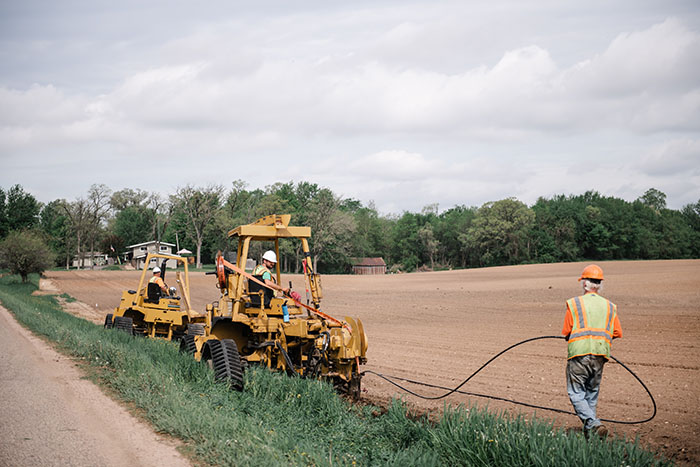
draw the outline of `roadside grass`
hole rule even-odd
[[[91,376],[151,423],[155,430],[184,441],[186,454],[197,464],[249,466],[266,465],[342,465],[435,466],[442,465],[489,466],[493,465],[570,466],[671,465],[633,443],[618,439],[610,440],[590,439],[554,428],[550,422],[496,414],[474,407],[446,407],[442,418],[435,423],[411,413],[401,401],[395,400],[384,414],[378,415],[375,407],[352,405],[336,394],[330,385],[322,382],[288,377],[253,367],[245,374],[245,392],[235,392],[215,380],[207,367],[180,353],[175,343],[131,337],[116,330],[108,330],[62,311],[55,296],[32,296],[39,280],[35,275],[24,285],[17,276],[0,276],[0,300],[25,327],[51,341],[62,352],[79,359],[89,366]]]
[[[68,303],[72,303],[77,301],[77,299],[66,293],[61,293],[63,294],[57,295],[62,298]]]

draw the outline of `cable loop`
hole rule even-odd
[[[527,339],[512,345],[503,350],[491,358],[456,387],[452,389],[441,386],[400,377],[382,374],[371,370],[365,370],[362,374],[372,374],[377,376],[409,394],[425,400],[437,400],[442,399],[452,394],[457,393],[512,403],[518,405],[570,415],[577,415],[573,412],[549,407],[540,406],[501,397],[464,391],[459,390],[482,370],[500,356],[512,349],[523,344],[538,340],[547,339],[566,339],[562,336],[540,336]],[[653,412],[651,416],[646,419],[637,421],[624,421],[600,418],[600,420],[608,423],[627,424],[629,425],[645,423],[651,421],[655,416],[657,412],[657,408],[655,400],[649,389],[639,377],[629,368],[619,360],[611,355],[612,359],[619,364],[635,378],[645,390],[651,400],[653,407]],[[413,384],[434,388],[447,390],[447,392],[438,396],[425,396],[410,390],[392,380],[398,380]]]

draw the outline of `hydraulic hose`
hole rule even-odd
[[[550,411],[565,414],[576,415],[574,412],[522,402],[496,396],[469,392],[460,390],[469,381],[492,362],[508,351],[516,347],[533,341],[545,339],[564,339],[564,336],[540,336],[521,341],[506,348],[491,358],[453,389],[441,386],[396,376],[386,375],[370,370],[365,370],[362,374],[372,374],[379,377],[407,393],[419,398],[426,400],[437,400],[442,399],[452,394],[457,393],[496,400],[507,402],[532,408]],[[643,420],[633,421],[624,421],[607,419],[601,418],[601,420],[609,423],[626,424],[638,424],[645,423],[653,419],[657,412],[657,408],[655,400],[649,389],[644,383],[634,372],[611,354],[612,359],[619,364],[626,370],[637,380],[647,393],[652,403],[653,409],[653,413],[647,418]],[[444,394],[437,396],[425,396],[417,393],[397,383],[395,380],[398,380],[417,385],[446,390]]]

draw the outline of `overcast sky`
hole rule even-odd
[[[0,0],[0,188],[19,183],[41,201],[84,196],[92,183],[104,183],[114,190],[130,187],[169,194],[182,184],[231,186],[232,180],[244,179],[250,188],[262,188],[276,182],[309,181],[332,189],[336,194],[374,203],[382,214],[415,211],[437,202],[441,212],[457,204],[473,206],[513,196],[531,206],[538,197],[594,191],[632,201],[652,186],[666,193],[669,207],[677,209],[700,198],[700,3],[696,1],[395,1],[104,1]]]

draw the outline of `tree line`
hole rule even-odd
[[[382,257],[393,271],[405,271],[494,266],[515,264],[593,260],[700,258],[700,200],[679,210],[667,209],[665,193],[652,188],[632,202],[591,191],[578,195],[557,195],[550,198],[541,197],[531,207],[512,197],[478,206],[457,205],[440,213],[436,204],[426,206],[420,211],[380,216],[373,204],[364,205],[358,200],[340,197],[327,188],[308,182],[289,182],[251,189],[239,179],[227,189],[220,185],[180,187],[168,197],[138,189],[112,190],[105,185],[92,185],[85,195],[72,200],[58,199],[43,205],[19,185],[0,191],[0,240],[15,242],[1,250],[6,261],[8,248],[15,249],[17,240],[38,239],[48,247],[43,256],[56,266],[70,267],[74,258],[84,258],[96,250],[117,257],[129,245],[152,241],[175,243],[196,253],[197,265],[212,263],[217,253],[235,251],[226,236],[229,230],[270,214],[292,214],[292,224],[311,226],[311,255],[320,271],[331,273],[349,272],[354,257]],[[298,244],[282,240],[280,247],[280,263],[284,271],[298,272],[301,258]],[[250,253],[260,255],[266,246],[262,245]]]

